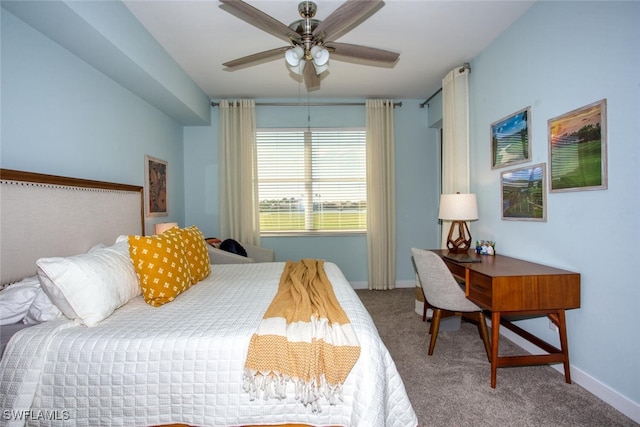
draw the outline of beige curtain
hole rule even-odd
[[[219,102],[219,138],[220,220],[220,238],[232,238],[240,242],[255,245],[260,243],[257,185],[257,151],[255,141],[256,128],[255,113],[255,102],[251,100],[224,101]]]
[[[469,193],[470,189],[469,142],[469,108],[468,83],[469,67],[457,67],[446,75],[442,82],[443,92],[443,118],[442,189],[442,194],[463,193]],[[441,247],[446,249],[446,242],[451,223],[450,221],[442,221],[441,230]]]
[[[396,262],[396,218],[395,195],[395,165],[394,142],[394,108],[392,100],[366,100],[367,176],[367,231],[368,267],[368,289],[382,290],[395,288]]]

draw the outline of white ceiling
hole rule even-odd
[[[448,71],[470,61],[530,7],[533,1],[515,0],[486,1],[428,0],[386,0],[386,5],[371,17],[336,41],[385,49],[400,53],[400,58],[394,68],[382,68],[331,60],[329,72],[324,74],[320,89],[309,94],[310,98],[370,98],[425,99],[440,88],[442,79]],[[287,45],[282,40],[259,29],[220,9],[218,0],[123,0],[126,6],[206,94],[213,99],[239,97],[264,98],[308,98],[304,83],[299,83],[287,69],[284,58],[235,71],[225,71],[222,63],[244,56]],[[287,25],[300,18],[297,11],[298,0],[246,0],[252,5]],[[323,20],[343,2],[332,0],[315,0],[318,6],[317,19]]]

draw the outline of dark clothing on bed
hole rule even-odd
[[[234,253],[242,256],[247,257],[247,253],[240,243],[235,240],[231,239],[227,239],[220,243],[219,249],[224,250],[228,252]]]

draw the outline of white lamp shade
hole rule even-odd
[[[317,75],[318,75],[327,70],[328,70],[329,66],[328,63],[321,65],[316,64],[314,60],[313,65],[314,67]]]
[[[326,65],[329,59],[329,54],[328,50],[317,45],[314,45],[310,50],[311,56],[312,54],[314,64],[320,67]]]
[[[174,222],[169,222],[165,223],[159,223],[155,224],[155,234],[162,234],[163,232],[175,227],[178,227],[178,223]]]
[[[475,194],[463,194],[457,193],[455,194],[443,194],[440,196],[439,219],[454,221],[460,221],[477,220],[478,218],[477,199]]]
[[[296,47],[289,49],[285,52],[285,59],[287,63],[290,67],[297,67],[303,59],[304,55],[304,50],[300,46],[296,46]]]

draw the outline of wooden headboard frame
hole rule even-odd
[[[68,256],[86,252],[95,244],[113,245],[119,235],[144,234],[144,198],[143,187],[138,186],[58,176],[4,169],[0,169],[0,285],[5,285],[36,274],[36,260],[42,257]]]

